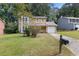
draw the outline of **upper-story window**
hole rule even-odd
[[[37,19],[36,22],[42,22],[42,19]]]
[[[36,22],[39,22],[39,19],[36,19]]]
[[[70,18],[70,22],[73,22],[72,18],[71,20]]]
[[[27,17],[23,17],[24,21],[27,21]]]
[[[41,22],[43,22],[43,19],[41,19]]]
[[[79,19],[77,19],[78,24],[79,23]]]
[[[46,19],[43,19],[43,22],[46,22]]]
[[[72,19],[73,22],[76,22],[76,19]]]
[[[70,19],[70,22],[77,23],[79,22],[79,19]]]
[[[78,19],[76,19],[76,22],[78,22]]]

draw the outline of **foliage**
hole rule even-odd
[[[51,13],[55,10],[50,11],[51,9],[48,3],[43,4],[45,3],[36,3],[32,4],[34,3],[30,4],[20,3],[21,4],[17,3],[13,4],[15,3],[6,3],[4,4],[0,4],[0,17],[4,20],[7,27],[6,26],[7,29],[5,30],[9,30],[10,28],[8,28],[9,24],[7,23],[14,23],[14,25],[16,21],[17,22],[21,16],[29,16],[31,19],[33,14],[33,16],[49,16],[50,19],[56,19],[56,15],[52,15],[56,13]],[[11,25],[9,26],[11,27]],[[14,26],[13,24],[12,26]],[[28,26],[28,25],[27,24],[27,26]]]
[[[13,8],[11,4],[6,4],[8,3],[4,4],[0,4],[0,16],[6,23],[10,22],[14,22],[16,19],[16,18],[13,14]]]
[[[33,29],[32,27],[31,32],[32,35],[30,36],[35,37],[36,37],[38,33],[38,30],[37,29]]]
[[[79,4],[74,4],[76,3],[72,4],[74,3],[68,3],[64,4],[62,8],[61,8],[59,12],[60,16],[64,16],[73,17],[79,17]]]
[[[15,22],[19,17],[24,16],[30,16],[31,17],[32,16],[30,12],[28,10],[28,4],[20,3],[21,4],[15,3],[16,4],[12,3],[14,4],[10,3],[6,3],[4,4],[0,4],[0,17],[6,21],[4,22],[13,22],[14,21]]]
[[[58,9],[56,8],[51,8],[48,16],[49,21],[53,21],[52,20],[56,22],[57,22],[57,21]]]
[[[33,16],[47,16],[48,18],[47,22],[48,21],[52,21],[52,20],[56,22],[57,20],[58,9],[53,7],[54,5],[53,4],[43,3],[33,3],[28,5],[29,7],[28,8],[30,12],[31,12]]]
[[[14,4],[10,3],[5,3],[7,4],[0,4],[0,16],[5,22],[6,27],[5,28],[5,32],[8,32],[9,31],[11,34],[14,29],[15,29],[14,25],[16,21],[17,24],[18,19],[22,16],[27,16],[31,17],[32,16],[30,12],[28,12],[27,4],[22,3],[20,4],[16,3],[18,4],[14,3],[16,4],[12,3]],[[12,25],[8,23],[10,23],[14,24]],[[17,27],[18,29],[18,26]],[[16,31],[17,31],[17,30],[16,29]],[[10,32],[10,31],[11,31],[11,32]]]
[[[27,27],[29,28],[26,27],[24,31],[24,35],[22,36],[27,36],[30,37],[28,36],[36,37],[38,32],[38,30],[33,28]]]
[[[50,4],[45,3],[47,4],[41,3],[32,3],[30,4],[20,3],[21,4],[17,3],[13,4],[15,3],[11,4],[13,3],[6,3],[4,4],[0,4],[0,17],[3,18],[6,22],[10,22],[8,21],[12,22],[18,19],[19,17],[24,16],[28,16],[32,18],[32,14],[34,16],[48,16],[49,14],[50,13],[53,11],[50,12],[50,8],[51,10],[50,5]],[[52,17],[53,17],[53,16],[52,15]]]
[[[51,3],[49,4],[50,8],[48,17],[48,21],[52,21],[52,20],[56,23],[57,23],[58,17],[57,17],[59,13],[59,11],[58,13],[59,9],[53,6],[55,5]]]
[[[18,4],[13,4],[14,6],[14,15],[16,15],[18,17],[24,16],[28,16],[31,17],[32,15],[31,14],[28,10],[28,4],[20,3],[21,4],[16,3]]]
[[[16,22],[15,24],[13,23],[8,23],[5,27],[4,32],[9,34],[12,33],[17,33],[18,32],[18,28]]]
[[[50,8],[48,4],[38,3],[31,3],[33,4],[29,4],[29,10],[31,11],[32,15],[37,16],[47,16],[49,13]]]
[[[24,36],[28,36],[29,38],[30,34],[30,28],[28,28],[26,27],[24,31]]]

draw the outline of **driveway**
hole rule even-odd
[[[69,44],[65,46],[74,54],[74,55],[79,56],[79,41],[76,39],[70,37],[64,36],[63,37],[64,39],[69,40]],[[51,35],[57,39],[58,41],[60,37],[60,34],[54,33],[55,34],[51,33],[53,34],[50,33],[50,35]]]

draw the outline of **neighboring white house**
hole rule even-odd
[[[47,17],[43,16],[33,16],[33,18],[31,20],[29,17],[23,16],[19,19],[18,25],[19,23],[19,32],[23,33],[24,29],[24,25],[29,25],[31,27],[35,27],[40,31],[38,32],[42,32],[55,33],[56,32],[56,28],[57,26],[54,22],[54,21],[49,22],[51,21],[47,21]]]
[[[62,29],[71,30],[79,30],[79,18],[73,17],[61,17],[58,21],[58,28]]]

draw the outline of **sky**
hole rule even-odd
[[[60,9],[64,4],[65,3],[54,3],[54,7],[56,7]]]

